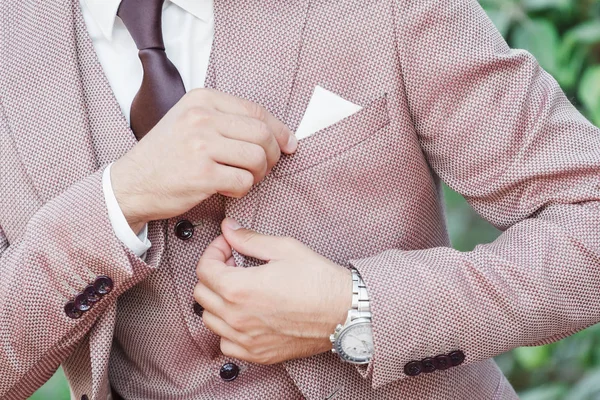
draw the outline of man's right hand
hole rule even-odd
[[[123,213],[134,232],[138,233],[148,221],[166,219],[182,214],[215,193],[238,198],[244,196],[254,184],[262,180],[279,159],[282,151],[289,154],[296,150],[297,142],[294,134],[281,122],[259,105],[224,93],[208,89],[195,89],[186,94],[136,146],[111,166],[111,179],[114,193]]]

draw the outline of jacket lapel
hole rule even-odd
[[[226,0],[215,0],[215,39],[211,61],[216,89],[256,102],[264,106],[282,121],[286,121],[293,82],[296,75],[304,28],[309,4],[309,0],[285,0],[281,1],[245,0],[233,2]],[[241,199],[226,199],[226,215],[236,219],[244,226],[251,228],[254,210],[258,199],[256,187],[250,194]],[[248,260],[236,253],[236,260],[240,266],[248,264]]]
[[[77,0],[36,1],[24,0],[13,20],[13,37],[5,44],[8,48],[6,62],[7,85],[2,90],[3,102],[15,143],[30,178],[43,202],[55,197],[73,183],[84,178],[133,144],[126,124],[95,55]],[[106,145],[102,146],[95,138],[102,138]]]

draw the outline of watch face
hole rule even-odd
[[[367,321],[363,322],[360,322],[347,326],[340,334],[335,344],[336,352],[345,360],[354,363],[368,363],[374,353],[373,344],[371,323]]]

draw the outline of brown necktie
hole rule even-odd
[[[136,44],[143,69],[143,78],[141,86],[132,103],[130,117],[131,127],[137,139],[141,140],[185,93],[185,88],[181,77],[177,69],[167,57],[163,41],[161,20],[163,0],[122,0],[117,13],[130,33]]]

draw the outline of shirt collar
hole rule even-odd
[[[106,39],[111,40],[117,11],[122,0],[83,0],[90,13],[91,16]],[[202,20],[207,22],[211,20],[213,12],[212,0],[166,0],[165,3],[172,2],[187,12]]]

